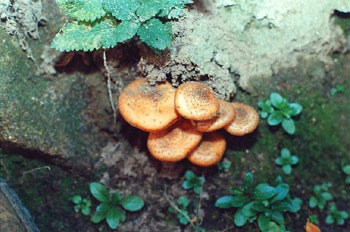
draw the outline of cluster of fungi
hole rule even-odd
[[[147,141],[147,146],[150,153],[154,158],[164,162],[176,162],[186,158],[192,163],[196,165],[205,167],[215,165],[221,160],[226,148],[226,141],[223,135],[217,131],[223,128],[229,133],[233,135],[240,136],[253,132],[257,127],[259,120],[259,114],[250,106],[242,103],[225,101],[216,97],[215,93],[208,87],[202,83],[191,81],[181,84],[178,88],[174,88],[170,83],[165,81],[154,86],[149,85],[148,81],[144,78],[140,78],[135,80],[125,87],[120,95],[118,104],[119,112],[127,122],[133,126],[149,133]]]

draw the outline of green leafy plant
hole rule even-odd
[[[188,190],[192,189],[196,194],[200,194],[202,190],[202,187],[205,181],[204,177],[197,177],[191,170],[187,170],[185,173],[185,180],[182,185],[182,187],[187,190]]]
[[[107,223],[111,229],[115,229],[118,227],[119,223],[125,221],[126,217],[124,210],[132,212],[138,211],[143,208],[144,202],[142,198],[138,196],[133,195],[124,197],[122,197],[120,192],[116,192],[110,193],[105,186],[97,182],[90,183],[90,191],[94,198],[100,202],[90,220],[94,223],[99,223],[105,219]]]
[[[172,36],[170,20],[179,18],[183,13],[183,9],[185,5],[193,2],[190,0],[166,0],[162,1],[156,0],[92,0],[88,1],[80,0],[55,0],[62,12],[71,17],[73,21],[66,23],[55,37],[51,46],[61,51],[75,51],[79,50],[86,51],[91,51],[95,49],[104,49],[113,47],[120,43],[125,42],[136,36],[150,47],[156,50],[163,50],[171,45]]]
[[[337,94],[342,93],[345,91],[345,85],[343,84],[339,84],[334,87],[330,89],[330,95],[333,96]]]
[[[345,182],[346,184],[350,184],[350,164],[343,164],[342,166],[342,170],[343,172],[346,176]]]
[[[175,213],[176,213],[177,218],[180,223],[180,224],[185,225],[189,224],[190,220],[190,215],[187,208],[188,207],[190,203],[189,199],[185,196],[180,196],[177,201],[177,204],[180,206],[175,209],[174,207],[170,207],[169,210],[170,212]]]
[[[243,179],[243,187],[233,188],[230,190],[231,194],[218,198],[215,203],[216,207],[225,209],[232,208],[236,208],[234,215],[234,222],[236,226],[244,226],[247,222],[251,223],[257,220],[260,231],[271,231],[272,228],[278,227],[279,231],[285,231],[285,223],[283,213],[288,212],[295,212],[299,211],[302,203],[300,199],[298,198],[291,199],[289,192],[289,185],[282,181],[281,177],[277,177],[276,182],[276,186],[272,186],[266,183],[261,183],[254,186],[254,178],[252,173],[247,173]]]
[[[266,119],[269,126],[276,126],[281,124],[284,131],[290,134],[294,134],[296,129],[295,128],[295,123],[292,117],[300,114],[303,108],[299,103],[289,103],[287,99],[283,98],[279,93],[272,92],[269,99],[264,102],[260,101],[258,103],[259,108],[261,109],[260,114],[261,118]]]
[[[291,154],[291,153],[288,148],[284,148],[281,150],[280,157],[275,158],[275,164],[282,166],[282,171],[287,175],[291,174],[292,170],[292,165],[293,165],[297,164],[299,160],[297,156]]]
[[[91,200],[87,198],[83,198],[82,196],[78,195],[74,195],[71,200],[74,204],[74,210],[76,213],[80,213],[79,212],[86,216],[90,215],[91,211],[91,207],[92,205]]]
[[[232,164],[231,161],[227,160],[222,160],[224,161],[219,162],[217,165],[218,170],[225,172],[229,172],[230,169]]]
[[[194,174],[191,170],[187,170],[184,176],[186,180],[182,183],[182,187],[187,190],[191,190],[194,192],[193,207],[195,210],[195,215],[191,218],[188,208],[191,202],[187,196],[180,196],[177,201],[177,204],[173,203],[167,196],[168,195],[164,194],[165,198],[167,199],[171,206],[169,209],[169,211],[176,214],[177,219],[182,225],[186,225],[190,224],[194,231],[199,232],[204,232],[204,229],[200,227],[199,219],[199,215],[200,199],[203,187],[205,181],[204,177],[199,177]]]
[[[333,202],[329,204],[328,214],[327,215],[325,221],[328,224],[332,224],[336,223],[338,225],[344,225],[345,221],[349,216],[349,215],[346,211],[340,210],[339,210],[334,202]]]
[[[333,186],[332,185],[331,183],[324,183],[321,185],[315,185],[313,189],[313,195],[310,197],[309,202],[309,207],[314,208],[318,207],[321,211],[322,210],[326,207],[327,202],[328,202],[334,199],[333,198],[332,194],[329,192],[329,188]]]

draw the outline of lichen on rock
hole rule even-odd
[[[343,46],[345,42],[342,30],[333,23],[332,16],[335,10],[346,12],[350,11],[350,1],[342,0],[319,2],[318,0],[302,1],[287,0],[282,2],[277,0],[260,0],[258,1],[219,1],[215,2],[205,1],[206,10],[192,10],[188,12],[177,22],[173,23],[173,29],[176,35],[169,53],[169,59],[160,66],[146,60],[142,60],[145,73],[151,81],[158,81],[170,77],[174,84],[190,79],[199,80],[205,79],[208,85],[223,99],[229,99],[235,92],[235,83],[245,90],[253,91],[253,84],[256,79],[268,78],[282,69],[297,66],[300,59],[317,59],[328,65],[333,63],[329,55]]]

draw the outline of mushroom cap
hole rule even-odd
[[[160,130],[164,129],[170,125],[178,119],[179,119],[179,115],[176,113],[174,104],[175,88],[168,82],[163,82],[154,86],[149,85],[148,81],[143,77],[132,82],[124,88],[119,97],[118,107],[121,114],[126,121],[133,126],[148,132]]]
[[[231,103],[228,102],[221,99],[218,99],[219,103],[219,109],[218,116],[208,120],[199,121],[191,120],[192,124],[196,127],[196,129],[202,132],[209,132],[217,130],[223,128],[229,124],[234,120],[235,116],[235,111]]]
[[[243,103],[233,102],[235,103],[231,103],[235,109],[236,115],[235,119],[228,125],[224,129],[229,133],[233,135],[240,136],[253,132],[257,127],[259,122],[259,116],[256,110],[252,107]]]
[[[175,97],[175,106],[176,110],[179,114],[185,118],[195,120],[207,120],[212,118],[216,116],[219,110],[219,103],[214,92],[210,88],[203,84],[198,82],[190,81],[180,85],[176,90]]]
[[[182,119],[170,127],[162,131],[150,132],[147,142],[147,146],[152,156],[157,159],[161,161],[168,162],[176,162],[181,160],[185,158],[193,149],[197,147],[201,140],[202,136],[202,132],[197,131],[188,120]]]
[[[187,157],[187,158],[191,163],[199,166],[206,167],[214,165],[218,163],[222,158],[226,148],[226,141],[225,139],[220,133],[216,132],[210,132],[204,134],[201,142],[198,147],[191,152]]]

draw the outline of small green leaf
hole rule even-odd
[[[63,12],[69,16],[76,19],[80,21],[93,21],[98,19],[102,17],[106,14],[106,12],[103,8],[101,2],[101,0],[88,0],[90,1],[82,0],[56,0],[57,5],[58,5]]]
[[[290,157],[291,154],[289,149],[285,148],[281,149],[281,157],[286,158]]]
[[[291,115],[292,116],[294,116],[300,114],[302,112],[303,108],[299,103],[290,103],[289,106],[292,110]]]
[[[137,21],[136,12],[140,5],[140,0],[102,0],[102,4],[104,9],[108,12],[109,12],[117,19],[121,21],[127,20],[128,21],[132,20],[133,21]]]
[[[282,170],[286,175],[290,175],[292,172],[292,168],[290,164],[286,164],[282,166]]]
[[[115,207],[112,207],[108,212],[106,216],[106,219],[107,223],[111,229],[116,229],[118,226],[120,221],[126,220],[125,219],[125,215],[122,211]]]
[[[276,194],[276,189],[273,187],[267,184],[263,183],[259,184],[258,184],[255,189],[255,199],[258,200],[266,200],[272,197]]]
[[[289,192],[289,185],[284,183],[277,185],[275,189],[277,193],[271,201],[271,203],[279,201],[281,201],[286,198]]]
[[[128,196],[124,198],[123,198],[121,202],[122,207],[126,210],[134,212],[139,210],[144,206],[144,202],[142,198],[138,196]]]
[[[91,184],[90,182],[90,191],[91,193],[95,198],[101,202],[108,202],[109,200],[109,192],[105,186],[100,183],[96,182],[92,182]]]
[[[188,198],[185,196],[180,196],[177,201],[177,203],[183,207],[183,208],[187,208],[187,206],[188,206],[190,202]]]
[[[262,232],[263,231],[267,231],[269,227],[270,220],[271,219],[263,214],[260,214],[258,218],[258,225]]]
[[[350,175],[350,165],[348,164],[349,165],[344,165],[342,168],[343,172],[348,175]]]
[[[90,215],[91,211],[90,207],[85,207],[81,209],[81,213],[86,216]]]
[[[273,112],[269,115],[267,119],[268,125],[273,126],[279,125],[283,120],[284,118],[283,114],[280,113],[280,111],[275,111]]]
[[[270,94],[270,98],[271,104],[277,108],[280,108],[278,107],[281,103],[282,105],[282,103],[284,99],[280,94],[273,92]]]
[[[282,122],[282,127],[287,133],[292,135],[293,134],[295,133],[295,125],[293,119],[284,119]]]
[[[242,212],[241,209],[238,209],[234,215],[234,224],[237,226],[242,226],[246,224],[248,219]]]
[[[224,196],[219,198],[218,198],[215,203],[215,206],[219,208],[223,208],[225,209],[233,207],[232,202],[234,198],[233,196]]]
[[[91,220],[94,223],[98,223],[105,219],[107,214],[110,209],[110,205],[107,203],[101,203],[101,204],[97,206],[95,213],[92,215]]]
[[[82,197],[79,195],[75,195],[72,197],[72,201],[74,204],[78,204],[82,202]]]
[[[141,40],[141,41],[145,43],[152,48],[159,50],[163,50],[166,48],[171,46],[171,24],[169,23],[163,23],[158,19],[153,18],[148,21],[142,25],[139,29],[137,33]]]

